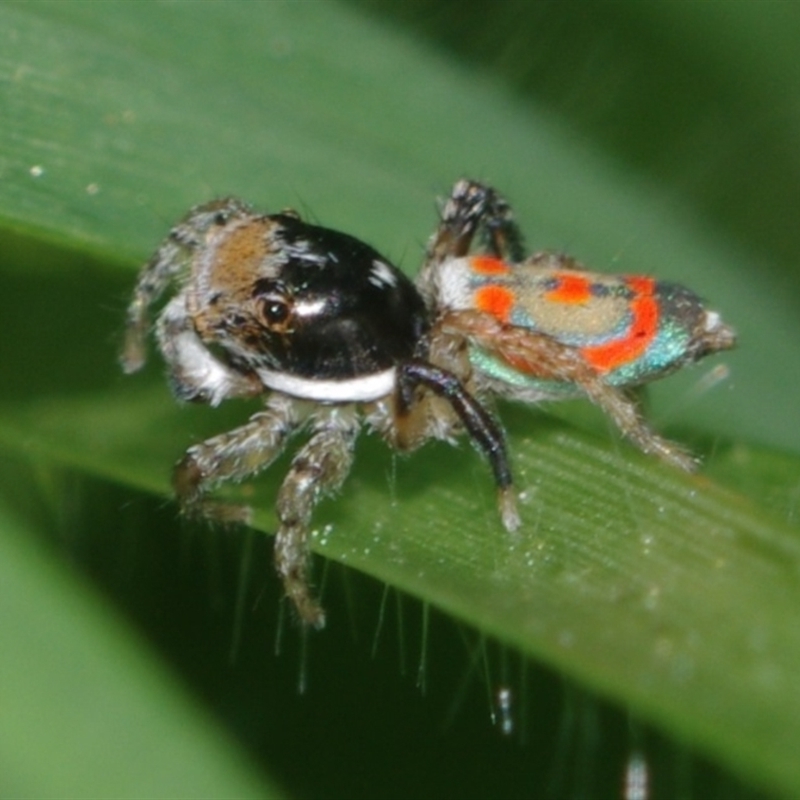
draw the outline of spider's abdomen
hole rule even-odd
[[[709,353],[732,346],[733,333],[713,311],[708,311],[696,295],[682,286],[642,276],[608,275],[587,271],[567,256],[541,252],[521,264],[509,264],[493,257],[478,256],[451,260],[442,265],[438,289],[441,308],[454,311],[478,310],[489,314],[502,323],[547,336],[573,348],[609,385],[624,386],[640,384],[659,377]],[[570,386],[558,387],[540,376],[528,376],[522,370],[474,346],[470,360],[479,371],[506,384],[542,389],[544,394],[570,390]]]

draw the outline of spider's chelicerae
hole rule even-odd
[[[178,290],[159,313],[155,333],[177,398],[217,405],[228,398],[265,396],[264,407],[240,427],[190,447],[174,471],[174,487],[184,511],[230,520],[248,520],[250,510],[210,501],[208,493],[225,481],[241,481],[266,468],[283,450],[290,436],[302,428],[309,436],[294,458],[278,494],[275,560],[286,591],[304,622],[321,628],[325,614],[309,588],[307,569],[310,519],[317,501],[340,488],[351,467],[355,439],[364,422],[398,450],[412,450],[431,438],[451,441],[465,431],[490,462],[498,492],[501,520],[509,531],[519,526],[503,432],[482,403],[495,395],[529,402],[585,395],[600,406],[636,446],[686,471],[695,465],[686,452],[648,428],[627,390],[734,344],[735,334],[687,288],[641,276],[615,276],[589,272],[568,256],[544,252],[525,258],[520,234],[507,203],[492,187],[461,179],[441,209],[440,220],[415,283],[371,247],[349,235],[304,222],[293,210],[263,216],[233,197],[195,207],[172,230],[140,274],[129,310],[122,366],[129,373],[143,366],[149,309],[174,284]]]

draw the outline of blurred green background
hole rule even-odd
[[[0,340],[0,530],[0,795],[265,796],[359,797],[618,796],[626,770],[645,760],[655,796],[795,795],[800,788],[796,608],[800,429],[795,409],[800,383],[798,112],[800,11],[780,2],[362,2],[71,2],[0,3],[0,298],[5,333]],[[600,271],[644,272],[684,282],[709,299],[740,332],[740,350],[653,388],[649,401],[654,422],[705,455],[709,479],[686,480],[632,453],[584,403],[536,411],[502,407],[521,485],[531,487],[523,545],[500,543],[486,470],[468,449],[431,448],[409,460],[395,460],[379,442],[365,441],[344,497],[321,508],[319,550],[374,577],[318,561],[331,628],[308,638],[280,614],[265,535],[185,525],[167,500],[169,467],[189,443],[242,421],[246,408],[180,409],[170,400],[157,363],[135,379],[119,376],[114,355],[135,270],[189,205],[232,192],[269,211],[294,205],[312,220],[359,235],[413,274],[435,218],[435,201],[462,174],[490,181],[511,199],[531,248],[563,248]],[[285,459],[257,486],[260,528],[271,530],[271,502]]]

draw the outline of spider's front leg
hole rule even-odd
[[[216,225],[223,225],[234,216],[248,212],[248,206],[235,198],[224,198],[195,207],[173,228],[152,257],[141,270],[127,314],[125,337],[120,359],[124,372],[129,374],[138,371],[146,361],[145,340],[149,327],[148,312],[177,277],[185,271],[196,251],[202,247],[207,231]]]
[[[254,414],[246,424],[229,432],[216,436],[189,448],[174,470],[173,483],[177,498],[184,512],[227,522],[249,522],[252,510],[246,507],[209,500],[207,496],[213,489],[228,481],[241,481],[267,468],[282,451],[288,437],[299,423],[293,400],[282,395],[275,394],[269,400],[266,410]]]
[[[352,407],[332,407],[316,422],[314,434],[294,458],[278,495],[277,509],[280,525],[275,542],[275,563],[286,593],[291,600],[303,622],[319,629],[325,625],[325,611],[311,593],[307,574],[309,551],[308,538],[312,512],[321,498],[338,491],[351,469],[354,445],[359,429],[359,422]]]

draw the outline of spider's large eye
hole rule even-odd
[[[290,305],[287,298],[283,295],[275,293],[270,293],[265,295],[260,296],[257,300],[256,306],[260,320],[265,327],[278,332],[287,332],[289,328],[289,324],[291,313]]]

